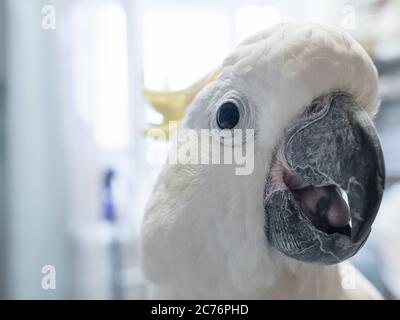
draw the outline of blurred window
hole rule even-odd
[[[72,8],[71,23],[74,27],[73,34],[75,41],[72,50],[73,55],[72,72],[75,76],[73,82],[77,108],[82,117],[92,127],[95,141],[99,149],[113,151],[127,149],[129,142],[128,89],[127,38],[126,18],[124,9],[119,5],[119,1],[107,1],[94,7],[86,2],[76,2]]]

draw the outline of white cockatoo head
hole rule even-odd
[[[199,132],[203,129],[209,129],[222,135],[236,129],[253,130],[254,134],[237,141],[222,138],[223,150],[239,148],[251,151],[253,162],[248,173],[238,175],[237,164],[177,163],[165,165],[147,207],[143,227],[142,247],[143,267],[147,276],[157,284],[172,287],[183,297],[241,297],[252,296],[272,286],[288,272],[314,265],[328,265],[340,262],[354,255],[366,240],[379,207],[385,179],[382,151],[371,119],[377,111],[378,78],[376,68],[368,55],[356,41],[336,28],[313,24],[284,23],[258,33],[243,42],[225,60],[219,71],[219,77],[199,92],[189,109],[182,128]],[[199,151],[202,147],[197,140],[189,140]]]

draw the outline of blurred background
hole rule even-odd
[[[375,121],[381,137],[387,164],[388,186],[379,218],[367,245],[353,261],[375,283],[387,298],[400,298],[400,238],[398,230],[400,223],[400,149],[400,0],[328,1],[262,0],[181,1],[175,0],[150,1],[138,0],[0,0],[0,298],[17,299],[80,299],[140,299],[146,297],[148,286],[140,271],[138,260],[138,240],[143,209],[161,166],[159,161],[148,161],[149,155],[162,160],[166,152],[161,143],[145,137],[141,130],[151,124],[160,124],[163,120],[142,95],[142,88],[179,90],[189,85],[216,67],[237,43],[252,33],[281,21],[310,21],[328,23],[344,28],[362,43],[373,58],[379,70],[381,82],[381,110]],[[42,280],[47,273],[41,269],[47,265],[54,266],[56,273],[56,290],[43,290]]]

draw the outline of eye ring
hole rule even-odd
[[[235,103],[231,101],[226,101],[228,102],[223,103],[218,109],[216,117],[217,124],[219,128],[223,130],[226,129],[232,129],[239,123],[240,117],[240,112],[238,107]]]
[[[251,141],[254,139],[255,123],[255,108],[245,95],[235,90],[229,89],[221,96],[213,101],[211,105],[215,106],[211,109],[210,126],[214,139],[224,145],[231,145],[231,146],[243,144]]]

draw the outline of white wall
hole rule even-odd
[[[5,37],[5,6],[3,0],[0,3],[0,179],[3,183],[0,184],[0,299],[5,296],[6,288],[5,280],[6,276],[6,267],[4,262],[6,257],[6,240],[7,238],[5,224],[5,187],[4,183],[5,179],[5,144],[4,146],[5,138],[5,81],[4,77],[5,61],[4,47]]]
[[[69,250],[65,232],[67,203],[65,196],[67,188],[64,175],[65,171],[63,141],[60,123],[64,100],[58,94],[57,85],[61,79],[56,43],[55,31],[45,31],[41,26],[41,7],[53,1],[25,0],[9,0],[7,4],[8,37],[7,48],[7,97],[7,151],[6,156],[7,188],[7,210],[8,250],[6,262],[8,269],[7,281],[9,290],[6,296],[10,298],[63,298],[69,295],[69,276],[72,270],[68,254]],[[49,264],[56,267],[57,290],[43,290],[41,286],[41,267]]]

